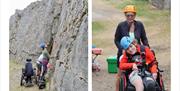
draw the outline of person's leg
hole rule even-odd
[[[43,71],[42,78],[45,82],[45,76],[47,72],[47,65],[43,65]]]
[[[36,80],[38,83],[40,79],[41,69],[41,63],[37,63],[37,64],[36,77],[37,77]]]
[[[134,80],[134,85],[136,89],[136,91],[143,91],[144,89],[144,88],[143,84],[142,79],[138,79]]]
[[[26,83],[30,82],[30,76],[26,76]]]
[[[32,76],[29,77],[29,82],[32,83],[32,77],[31,79]]]
[[[42,80],[43,80],[44,68],[43,64],[42,66],[41,64],[40,77],[39,75],[41,81]]]
[[[37,68],[36,71],[36,75],[39,76],[40,74],[40,64],[38,63],[36,63]]]
[[[28,76],[25,76],[25,80],[27,84],[28,82]]]
[[[131,84],[135,86],[136,91],[143,91],[144,89],[142,78],[139,76],[137,71],[134,71],[130,74],[129,79],[131,83]]]

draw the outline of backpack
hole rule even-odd
[[[33,76],[34,72],[32,63],[29,62],[25,64],[25,76]]]

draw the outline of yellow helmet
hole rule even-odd
[[[136,7],[133,5],[127,5],[124,9],[124,13],[131,12],[136,13]]]

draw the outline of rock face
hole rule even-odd
[[[10,45],[9,52],[10,57],[10,61],[16,61],[22,63],[27,58],[32,58],[34,62],[35,62],[41,52],[39,45],[42,42],[46,42],[48,45],[48,50],[51,56],[50,61],[53,64],[54,70],[50,71],[50,91],[88,91],[88,15],[87,17],[88,9],[88,5],[87,0],[41,0],[43,1],[38,1],[30,4],[28,7],[23,10],[16,10],[15,14],[11,16],[10,21],[10,37],[9,41]]]
[[[171,7],[171,0],[149,0],[153,6],[154,6],[160,9],[170,9]]]

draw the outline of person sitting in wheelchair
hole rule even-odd
[[[26,59],[25,69],[24,72],[24,76],[26,76],[25,80],[27,84],[28,82],[31,83],[32,83],[32,79],[30,78],[34,75],[34,71],[33,66],[31,62],[33,60],[29,59]]]
[[[135,62],[138,60],[132,60],[133,56],[136,56],[138,53],[140,56],[140,58],[145,60],[145,64],[148,65],[153,62],[155,58],[153,54],[150,49],[150,48],[144,46],[145,50],[144,56],[140,55],[144,53],[141,52],[141,46],[135,43],[134,44],[134,39],[133,39],[130,37],[126,36],[121,39],[120,43],[123,49],[124,49],[122,57],[120,60],[119,69],[121,70],[125,70],[127,72],[130,83],[135,87],[136,91],[144,91],[144,87],[142,78],[138,75],[138,70],[137,63],[141,62],[139,61],[140,62]],[[152,73],[152,75],[154,80],[158,79],[157,78],[157,74],[158,70],[157,71],[157,66],[158,65],[155,64],[151,65],[152,66],[147,69]]]

